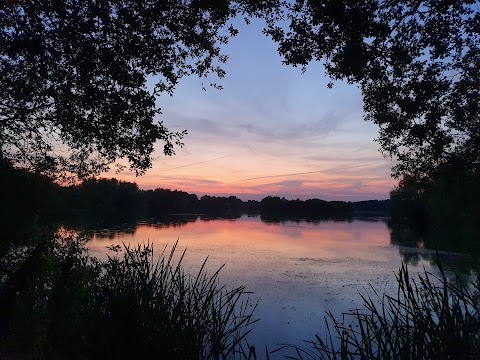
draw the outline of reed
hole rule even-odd
[[[342,321],[338,320],[329,311],[325,317],[325,334],[316,336],[314,340],[306,341],[306,346],[283,346],[275,351],[293,350],[293,355],[286,358],[295,359],[363,359],[436,359],[480,359],[480,290],[478,280],[464,282],[457,277],[454,281],[448,279],[444,270],[440,265],[440,275],[435,275],[426,271],[415,279],[410,276],[407,265],[403,264],[396,277],[398,285],[397,295],[391,296],[386,294],[381,296],[372,289],[373,296],[362,295],[364,308],[351,310],[344,315]]]
[[[252,317],[255,309],[243,287],[230,289],[219,284],[220,269],[210,274],[206,269],[207,259],[194,276],[187,274],[182,264],[186,252],[177,252],[177,242],[169,250],[166,246],[156,258],[151,244],[131,247],[127,245],[110,247],[110,257],[101,261],[89,255],[82,238],[57,237],[51,244],[45,242],[25,251],[26,260],[12,262],[14,270],[1,275],[0,294],[3,300],[4,314],[8,314],[8,322],[1,323],[0,355],[21,351],[25,358],[37,359],[88,359],[92,358],[117,359],[143,358],[190,359],[257,359],[257,351],[247,343],[247,337],[255,322]],[[396,276],[398,289],[395,295],[379,294],[372,288],[373,296],[362,295],[364,308],[350,310],[339,320],[329,311],[325,317],[325,332],[306,342],[304,346],[286,345],[270,352],[265,348],[265,358],[285,357],[292,359],[410,359],[480,359],[480,294],[479,279],[468,281],[457,277],[452,280],[439,265],[439,276],[426,271],[414,279],[410,276],[407,265],[403,265]]]
[[[207,259],[195,276],[187,274],[182,266],[185,250],[176,261],[177,243],[169,250],[165,247],[157,259],[151,245],[111,247],[113,253],[104,261],[91,257],[79,239],[57,240],[54,249],[43,255],[41,273],[36,276],[27,289],[18,294],[13,310],[17,316],[12,318],[8,335],[2,339],[3,345],[15,351],[14,345],[33,358],[66,359],[104,358],[109,359],[151,358],[180,359],[238,359],[251,357],[251,351],[245,340],[254,322],[252,315],[255,309],[243,287],[230,289],[219,284],[218,277],[220,269],[211,274],[206,271]]]

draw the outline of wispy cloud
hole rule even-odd
[[[256,26],[259,33],[254,34],[255,24],[241,29],[241,33],[225,49],[230,57],[225,69],[228,75],[221,80],[224,91],[201,91],[201,79],[190,77],[184,79],[179,84],[173,97],[161,97],[158,104],[164,113],[158,118],[172,131],[188,129],[189,135],[184,139],[185,147],[176,149],[177,156],[170,157],[160,156],[144,177],[135,179],[142,188],[162,187],[183,190],[201,195],[233,195],[242,194],[243,199],[254,198],[258,199],[268,195],[281,195],[289,198],[362,199],[386,197],[395,181],[389,178],[391,162],[382,158],[374,141],[378,129],[375,124],[364,122],[360,89],[340,81],[329,91],[326,86],[329,80],[322,75],[324,71],[320,63],[313,63],[303,77],[296,68],[282,66],[272,42],[260,35],[261,26]],[[155,154],[163,154],[162,144],[157,144]],[[257,50],[255,58],[251,56],[252,45]],[[131,181],[133,177],[122,173],[123,178]]]
[[[364,165],[358,165],[354,166],[345,167],[337,168],[332,168],[321,170],[305,172],[290,173],[273,175],[263,176],[244,179],[235,182],[242,182],[254,180],[273,178],[283,177],[296,176],[307,175],[319,173],[324,173],[339,170],[343,170],[357,168],[364,167]]]

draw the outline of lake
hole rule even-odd
[[[178,240],[178,252],[188,249],[183,264],[188,272],[195,273],[208,256],[208,269],[213,272],[225,264],[220,275],[220,281],[231,286],[245,285],[247,291],[254,292],[250,296],[254,303],[258,301],[255,317],[259,319],[248,340],[262,353],[266,344],[271,351],[284,343],[301,345],[303,340],[313,340],[315,335],[323,330],[325,312],[329,311],[338,316],[349,309],[362,307],[362,302],[359,293],[371,293],[370,285],[380,294],[396,292],[395,274],[403,261],[407,261],[411,273],[423,272],[424,267],[427,271],[436,272],[433,260],[436,253],[421,247],[407,247],[392,244],[389,229],[384,221],[376,219],[365,220],[305,222],[288,221],[273,223],[261,221],[259,217],[243,216],[235,220],[217,219],[202,219],[197,216],[179,217],[173,222],[141,222],[131,228],[116,228],[92,232],[88,247],[93,255],[104,257],[108,245],[125,243],[132,245],[147,242],[152,243],[157,251],[161,251],[166,244],[172,245]],[[463,255],[451,253],[442,253],[448,263],[461,265],[466,261]]]

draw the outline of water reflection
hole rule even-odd
[[[466,227],[454,226],[454,224],[448,224],[442,227],[434,226],[414,226],[403,221],[393,221],[389,219],[387,223],[390,230],[391,243],[403,246],[424,248],[432,250],[470,254],[480,256],[480,242],[478,240],[479,229],[472,227]]]
[[[243,217],[235,220],[231,219],[217,219],[194,217],[190,217],[138,223],[135,228],[117,229],[104,229],[93,232],[91,246],[102,246],[102,240],[106,239],[121,242],[137,243],[147,241],[159,241],[172,242],[179,238],[185,247],[207,246],[213,248],[248,249],[262,249],[286,253],[293,257],[326,257],[330,258],[345,257],[362,257],[375,260],[379,256],[369,249],[373,246],[389,246],[389,236],[388,230],[384,224],[380,222],[351,221],[347,222],[337,221],[308,222],[302,221],[282,221],[281,223],[263,222],[256,218]]]
[[[151,242],[158,251],[179,239],[179,252],[188,249],[184,264],[193,274],[208,256],[209,270],[214,271],[225,264],[220,280],[232,286],[244,285],[259,302],[256,314],[261,319],[252,334],[252,343],[261,349],[266,343],[271,350],[278,343],[300,343],[305,339],[311,339],[322,329],[325,310],[339,315],[346,310],[361,306],[360,292],[368,291],[371,284],[379,293],[396,291],[395,273],[403,261],[411,265],[411,274],[419,273],[425,270],[435,272],[436,252],[420,248],[403,246],[391,241],[391,230],[383,219],[368,220],[350,219],[346,221],[296,221],[266,222],[257,217],[244,216],[236,219],[202,218],[198,216],[178,217],[168,219],[141,222],[125,231],[117,229],[93,231],[89,245],[92,252],[101,256],[105,254],[107,245],[127,243],[133,245],[144,242]],[[468,274],[474,262],[459,254],[441,253],[442,260]]]

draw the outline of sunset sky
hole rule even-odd
[[[328,80],[320,63],[312,64],[303,76],[300,69],[282,65],[274,43],[261,34],[261,26],[254,24],[250,26],[239,25],[240,34],[224,47],[224,53],[230,56],[225,68],[227,76],[218,82],[225,88],[221,92],[212,88],[202,91],[202,80],[195,78],[183,79],[172,97],[164,95],[157,101],[163,113],[159,118],[172,131],[188,130],[184,148],[177,148],[175,157],[166,157],[161,154],[162,145],[158,144],[154,166],[143,176],[138,178],[127,172],[112,176],[128,181],[135,181],[142,189],[165,188],[182,190],[199,195],[235,195],[244,200],[262,198],[268,195],[284,196],[289,199],[321,198],[327,200],[347,200],[385,199],[396,182],[390,175],[391,161],[382,157],[374,140],[377,134],[377,126],[364,122],[360,91],[354,86],[339,82],[331,89],[327,88]]]

